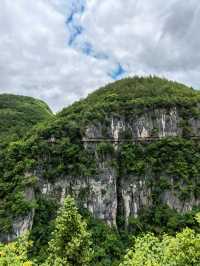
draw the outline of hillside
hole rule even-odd
[[[43,102],[30,97],[13,95],[7,94],[1,94],[0,97],[0,139],[2,143],[8,140],[15,140],[25,135],[32,127],[38,123],[43,121],[51,117],[52,113],[48,106]]]
[[[89,95],[86,99],[76,102],[70,107],[65,108],[60,112],[59,116],[64,117],[68,116],[77,118],[81,120],[99,119],[101,115],[103,116],[111,112],[120,114],[124,113],[127,115],[131,115],[135,113],[140,113],[144,112],[145,108],[165,107],[174,106],[182,106],[185,108],[192,108],[193,104],[199,102],[200,98],[200,92],[177,82],[167,80],[156,77],[149,77],[145,78],[141,77],[136,77],[132,78],[128,78],[117,81],[99,89]]]
[[[182,84],[154,77],[144,78],[135,77],[115,82],[104,87],[91,94],[85,99],[77,102],[61,111],[53,120],[35,127],[21,140],[11,143],[0,155],[0,171],[1,175],[0,184],[1,189],[0,194],[0,241],[8,241],[13,240],[27,229],[31,230],[31,236],[34,243],[33,255],[37,256],[39,251],[44,248],[49,239],[52,228],[50,221],[55,218],[57,207],[63,203],[65,197],[70,194],[74,197],[80,210],[86,217],[91,216],[90,225],[94,230],[95,248],[103,250],[103,255],[99,254],[95,257],[92,265],[111,265],[108,258],[117,259],[113,254],[115,244],[123,252],[128,242],[126,233],[137,235],[141,233],[150,231],[159,235],[165,233],[174,234],[187,226],[197,230],[197,223],[194,216],[200,209],[200,93]],[[103,221],[114,229],[114,233],[104,225],[99,225],[99,221]],[[127,241],[119,242],[119,231]],[[104,239],[109,246],[109,251],[104,251]],[[104,259],[108,264],[96,264]],[[112,239],[109,243],[107,233]]]

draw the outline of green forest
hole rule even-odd
[[[150,266],[162,266],[175,265],[179,266],[186,265],[200,265],[200,234],[189,228],[186,228],[173,236],[165,234],[158,236],[152,233],[140,234],[140,236],[129,235],[129,248],[125,249],[124,244],[116,232],[113,232],[108,228],[101,229],[105,225],[94,225],[89,230],[87,219],[83,219],[79,213],[74,201],[69,195],[65,200],[63,205],[59,210],[56,218],[52,227],[52,232],[47,246],[39,256],[43,256],[44,262],[40,263],[41,257],[37,258],[30,255],[33,249],[33,241],[30,240],[30,236],[28,232],[16,241],[11,243],[0,246],[0,265],[26,266],[37,265],[53,265],[57,266],[65,265],[69,266],[74,265],[80,266],[85,265],[115,265],[126,266],[124,265],[137,266],[143,265]],[[195,216],[196,223],[200,224],[200,213]]]
[[[0,265],[5,266],[73,266],[191,266],[200,266],[200,126],[200,92],[176,82],[151,76],[146,78],[136,77],[124,79],[108,85],[90,94],[87,98],[74,103],[55,115],[44,102],[26,96],[0,95],[0,139],[1,143],[0,158]],[[95,184],[92,191],[92,183],[104,185],[101,189],[101,204],[105,204],[105,210],[109,209],[111,199],[106,198],[113,193],[117,193],[116,223],[109,223],[110,216],[107,219],[97,212],[93,215],[87,206],[96,206]],[[139,141],[134,130],[137,119],[149,125],[149,141]],[[131,125],[118,135],[119,140],[116,144],[112,139],[111,121],[117,120]],[[127,203],[135,199],[124,197],[141,187],[142,190],[136,216],[132,204],[127,215]],[[161,135],[158,121],[160,113],[165,114],[166,122],[177,134]],[[101,140],[97,143],[84,144],[83,139],[87,139],[88,127]],[[110,186],[101,180],[107,175],[112,175],[115,179],[116,192]],[[16,226],[28,218],[32,217],[27,230],[16,230]],[[62,179],[69,185],[62,200],[62,183]],[[61,187],[55,187],[61,181]]]

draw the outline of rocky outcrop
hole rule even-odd
[[[26,231],[31,229],[32,228],[35,211],[33,208],[29,213],[23,216],[20,216],[13,220],[12,225],[12,229],[10,233],[6,234],[7,233],[1,234],[0,235],[0,242],[9,242],[14,240],[25,233]],[[34,189],[30,187],[25,189],[25,199],[28,201],[32,201],[36,198],[35,197]]]
[[[144,113],[140,115],[128,116],[117,116],[107,117],[106,124],[97,123],[89,125],[85,131],[84,140],[110,139],[117,142],[124,139],[138,140],[151,138],[160,139],[167,137],[171,137],[182,136],[183,132],[182,122],[185,120],[181,112],[176,106],[172,108],[164,109],[165,108],[148,110]],[[116,208],[112,212],[116,213],[118,212],[123,215],[127,225],[129,216],[137,216],[139,211],[143,208],[149,208],[152,204],[152,192],[146,183],[145,177],[141,178],[134,176],[121,176],[113,175],[112,178],[113,182],[117,185],[117,189],[114,189],[113,193],[107,195],[106,200],[111,203],[115,199],[119,199],[111,208]],[[172,184],[172,190],[166,190],[159,196],[162,203],[167,205],[171,208],[183,213],[191,210],[193,206],[199,206],[200,200],[192,196],[185,200],[180,200],[178,193]],[[191,136],[200,136],[200,120],[190,118],[188,121]],[[108,214],[103,216],[106,218],[110,215],[111,209],[100,203],[102,197],[97,197],[96,200],[99,200],[99,204],[102,208],[100,213],[94,213],[97,218],[102,218],[101,212]],[[99,177],[99,183],[104,182],[107,174],[105,171],[104,174]],[[107,190],[111,189],[108,182],[107,186]],[[116,224],[115,219],[111,224]],[[115,192],[121,195],[114,195]],[[114,147],[117,147],[114,142]],[[85,147],[87,150],[87,143]]]
[[[88,126],[85,132],[85,139],[106,138],[111,138],[117,141],[117,140],[127,138],[128,134],[128,138],[137,140],[139,138],[159,137],[159,138],[171,136],[182,136],[182,128],[180,124],[182,120],[182,118],[177,108],[175,107],[168,109],[162,109],[148,110],[144,113],[140,115],[126,116],[113,116],[107,119],[106,125],[99,123],[93,124]],[[194,134],[200,134],[200,132],[196,129],[200,127],[199,120],[191,120],[191,126]]]
[[[130,216],[137,217],[139,212],[142,208],[146,207],[150,207],[152,204],[152,199],[151,190],[146,184],[144,180],[141,180],[135,177],[127,177],[125,178],[121,178],[120,183],[120,187],[119,191],[121,200],[121,208],[120,213],[123,213],[126,225],[128,225],[128,221]]]
[[[110,168],[104,168],[99,176],[89,177],[71,177],[67,176],[53,183],[42,182],[40,188],[42,194],[55,198],[62,203],[65,197],[69,194],[73,195],[76,199],[80,206],[86,208],[97,218],[104,220],[109,224],[115,226],[116,224],[117,199],[116,186],[116,173],[114,169]]]

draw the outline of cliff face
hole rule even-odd
[[[145,182],[149,175],[155,179],[154,173],[147,171],[145,176],[140,176],[124,173],[119,164],[118,159],[122,145],[127,142],[132,144],[136,142],[139,145],[144,142],[151,143],[155,141],[161,140],[166,137],[181,137],[183,133],[183,129],[181,125],[182,118],[176,107],[169,109],[157,109],[147,112],[141,116],[130,118],[122,116],[107,118],[107,127],[100,123],[88,125],[83,135],[84,148],[89,151],[93,150],[97,166],[97,170],[98,174],[94,176],[77,176],[73,177],[69,176],[65,176],[53,183],[46,182],[40,172],[40,178],[41,182],[40,189],[43,194],[57,197],[61,203],[66,195],[72,193],[82,205],[85,207],[97,218],[103,219],[108,223],[116,226],[117,215],[122,215],[128,225],[129,216],[137,216],[140,210],[145,207],[149,207],[153,204],[152,195],[152,188]],[[179,212],[188,212],[195,206],[200,205],[200,199],[191,194],[187,199],[183,200],[179,199],[175,186],[173,176],[168,176],[171,189],[165,189],[159,196],[162,203]],[[106,142],[111,143],[115,152],[111,154],[107,153],[102,156],[99,155],[97,151],[99,143]],[[191,136],[199,136],[199,130],[200,120],[189,120]],[[115,162],[115,166],[112,166],[113,159]],[[128,136],[125,140],[125,138],[128,131]]]
[[[125,104],[109,111],[107,107],[93,106],[92,119],[87,118],[83,121],[82,116],[89,112],[86,108],[75,110],[64,111],[56,122],[44,129],[38,130],[35,138],[26,140],[22,150],[25,156],[17,153],[15,165],[23,161],[26,166],[20,170],[22,180],[32,176],[36,181],[33,185],[29,185],[31,190],[24,189],[26,201],[33,201],[42,196],[47,199],[51,198],[62,203],[66,195],[71,194],[75,197],[79,206],[86,208],[97,218],[101,219],[114,226],[119,226],[121,219],[126,227],[129,223],[129,218],[139,216],[142,211],[155,206],[166,205],[170,208],[182,213],[190,212],[193,207],[200,205],[199,189],[200,185],[200,160],[199,156],[200,148],[199,142],[200,132],[200,116],[199,99],[185,104],[185,97],[182,104],[178,101],[171,104],[163,104],[159,101],[150,105],[143,105],[138,107],[138,103],[128,103],[128,110],[124,109]],[[34,206],[29,206],[23,215],[15,215],[12,221],[11,234],[2,233],[2,240],[9,240],[14,238],[32,227],[34,215]],[[35,162],[27,168],[27,159]],[[186,94],[188,100],[188,93],[193,95],[190,90]],[[97,113],[94,119],[93,112]],[[98,112],[102,114],[99,119]],[[91,95],[89,99],[95,96]]]
[[[129,139],[136,140],[142,138],[158,137],[159,138],[171,136],[180,136],[182,133],[182,129],[180,126],[181,118],[178,112],[176,107],[168,109],[156,109],[152,111],[147,109],[142,115],[133,117],[119,116],[109,118],[107,121],[108,126],[106,127],[100,123],[97,125],[91,125],[87,127],[85,134],[85,139],[105,138],[109,138],[113,139],[117,141],[121,139]],[[193,131],[196,132],[196,124],[192,125]]]

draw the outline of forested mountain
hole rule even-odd
[[[6,94],[1,94],[0,97],[0,136],[1,142],[9,140],[16,140],[19,138],[24,136],[32,127],[38,123],[46,120],[53,115],[48,106],[42,101],[30,97],[14,95]]]
[[[22,117],[32,117],[31,112],[36,110],[35,117],[27,127],[28,130],[36,121],[46,120],[26,132],[23,138],[16,138],[0,151],[0,241],[10,242],[23,235],[27,229],[30,233],[28,239],[33,243],[29,246],[27,240],[19,240],[27,246],[26,256],[18,263],[36,261],[36,265],[88,265],[111,266],[121,265],[200,265],[199,247],[199,218],[197,214],[200,209],[200,92],[181,84],[156,77],[139,78],[135,77],[121,80],[103,87],[91,94],[85,99],[75,103],[53,116],[47,106],[40,101],[31,99],[28,103],[23,100],[13,103],[12,96],[8,96],[7,105],[0,104],[5,109],[9,107]],[[187,258],[182,258],[175,264],[165,264],[171,255],[162,253],[167,241],[178,244],[186,237],[196,256],[192,264],[188,264]],[[139,248],[142,244],[147,245],[146,253],[154,244],[159,251],[155,251],[155,258],[148,261],[147,254]],[[7,135],[11,134],[26,122],[8,127]],[[123,257],[128,247],[135,244],[136,249],[131,249],[123,262]],[[134,237],[150,232],[145,236],[134,241]],[[162,261],[156,260],[160,253],[164,254]],[[165,233],[170,234],[169,238],[159,239]],[[2,252],[6,252],[10,245],[2,247]],[[74,199],[77,207],[71,198],[64,199],[70,194]],[[13,125],[12,116],[8,117],[9,123]],[[187,226],[189,231],[181,232]],[[83,248],[82,242],[87,247],[87,251]],[[142,251],[143,257],[137,258]],[[21,246],[17,241],[14,245]],[[74,228],[70,230],[67,224]],[[57,209],[62,206],[58,214]],[[196,242],[191,242],[194,237]],[[84,216],[84,222],[80,215]]]

